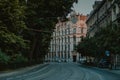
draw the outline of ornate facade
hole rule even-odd
[[[80,54],[76,52],[75,51],[76,45],[81,41],[81,37],[85,37],[86,35],[87,29],[86,22],[85,24],[87,17],[84,15],[76,15],[76,13],[74,12],[72,12],[68,21],[63,22],[59,20],[55,27],[55,29],[53,33],[53,37],[51,41],[50,50],[50,51],[46,56],[46,60],[49,61],[57,61],[59,60],[69,62],[75,61],[79,61],[80,57]]]

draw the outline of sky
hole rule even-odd
[[[77,5],[76,3],[72,6],[74,6],[73,10],[75,10],[78,14],[78,11],[81,15],[82,14],[86,15],[90,13],[93,8],[92,7],[94,3],[94,1],[97,1],[95,0],[78,0],[78,1]]]

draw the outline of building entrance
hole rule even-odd
[[[76,62],[76,55],[73,55],[73,62]]]

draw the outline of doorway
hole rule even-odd
[[[76,62],[76,55],[73,55],[73,62]]]

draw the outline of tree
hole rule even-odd
[[[74,2],[78,1],[76,0],[48,0],[50,1],[42,0],[29,0],[27,3],[26,18],[27,16],[26,21],[26,23],[29,30],[33,30],[28,32],[29,37],[25,36],[25,38],[31,41],[31,48],[30,55],[29,55],[31,60],[34,59],[39,59],[43,57],[44,57],[45,54],[48,53],[48,49],[50,42],[52,33],[55,27],[56,21],[57,23],[57,18],[60,17],[61,19],[65,19],[67,15],[71,10],[71,8]]]
[[[71,8],[74,2],[78,1],[76,0],[37,0],[28,0],[27,4],[25,1],[26,0],[0,0],[0,39],[0,48],[3,53],[8,55],[12,58],[10,59],[17,58],[13,60],[17,60],[20,57],[22,61],[25,57],[30,58],[31,62],[33,59],[39,62],[43,59],[46,53],[48,53],[49,49],[48,49],[50,42],[52,33],[55,27],[56,21],[57,23],[57,19],[59,16],[62,20],[66,18],[66,16],[71,10]],[[26,56],[24,57],[22,58],[21,56]]]
[[[83,39],[83,41],[78,44],[77,49],[78,52],[85,56],[95,56],[97,46],[95,42],[95,40],[96,39],[87,37]]]
[[[120,29],[119,26],[117,26],[114,24],[110,25],[109,25],[101,29],[95,36],[98,42],[97,42],[99,46],[103,48],[103,50],[108,50],[112,52],[114,54],[118,54],[119,52],[119,50],[120,46],[118,45],[120,40],[120,39],[119,35],[120,37],[119,31],[120,33]],[[99,34],[99,38],[98,36]]]
[[[27,61],[27,58],[22,57],[25,55],[24,52],[26,50],[29,48],[28,41],[23,38],[23,34],[20,32],[26,30],[26,25],[24,19],[25,21],[25,8],[26,8],[23,3],[22,1],[22,3],[18,0],[0,0],[0,60],[1,58],[0,63],[1,67],[4,67],[2,68],[13,66],[9,64],[13,64],[12,63],[16,64],[15,62],[17,61],[17,57],[13,57],[16,55],[22,55],[20,56],[22,59],[21,58],[21,62],[23,62],[23,58],[26,59]],[[14,58],[14,62],[13,60]]]
[[[0,0],[0,49],[4,52],[10,55],[13,55],[14,53],[18,53],[19,50],[20,52],[22,48],[26,48],[27,44],[26,45],[26,40],[24,40],[22,36],[19,35],[19,33],[20,31],[25,29],[26,27],[24,20],[25,17],[24,12],[25,7],[20,5],[20,4],[19,0]]]

